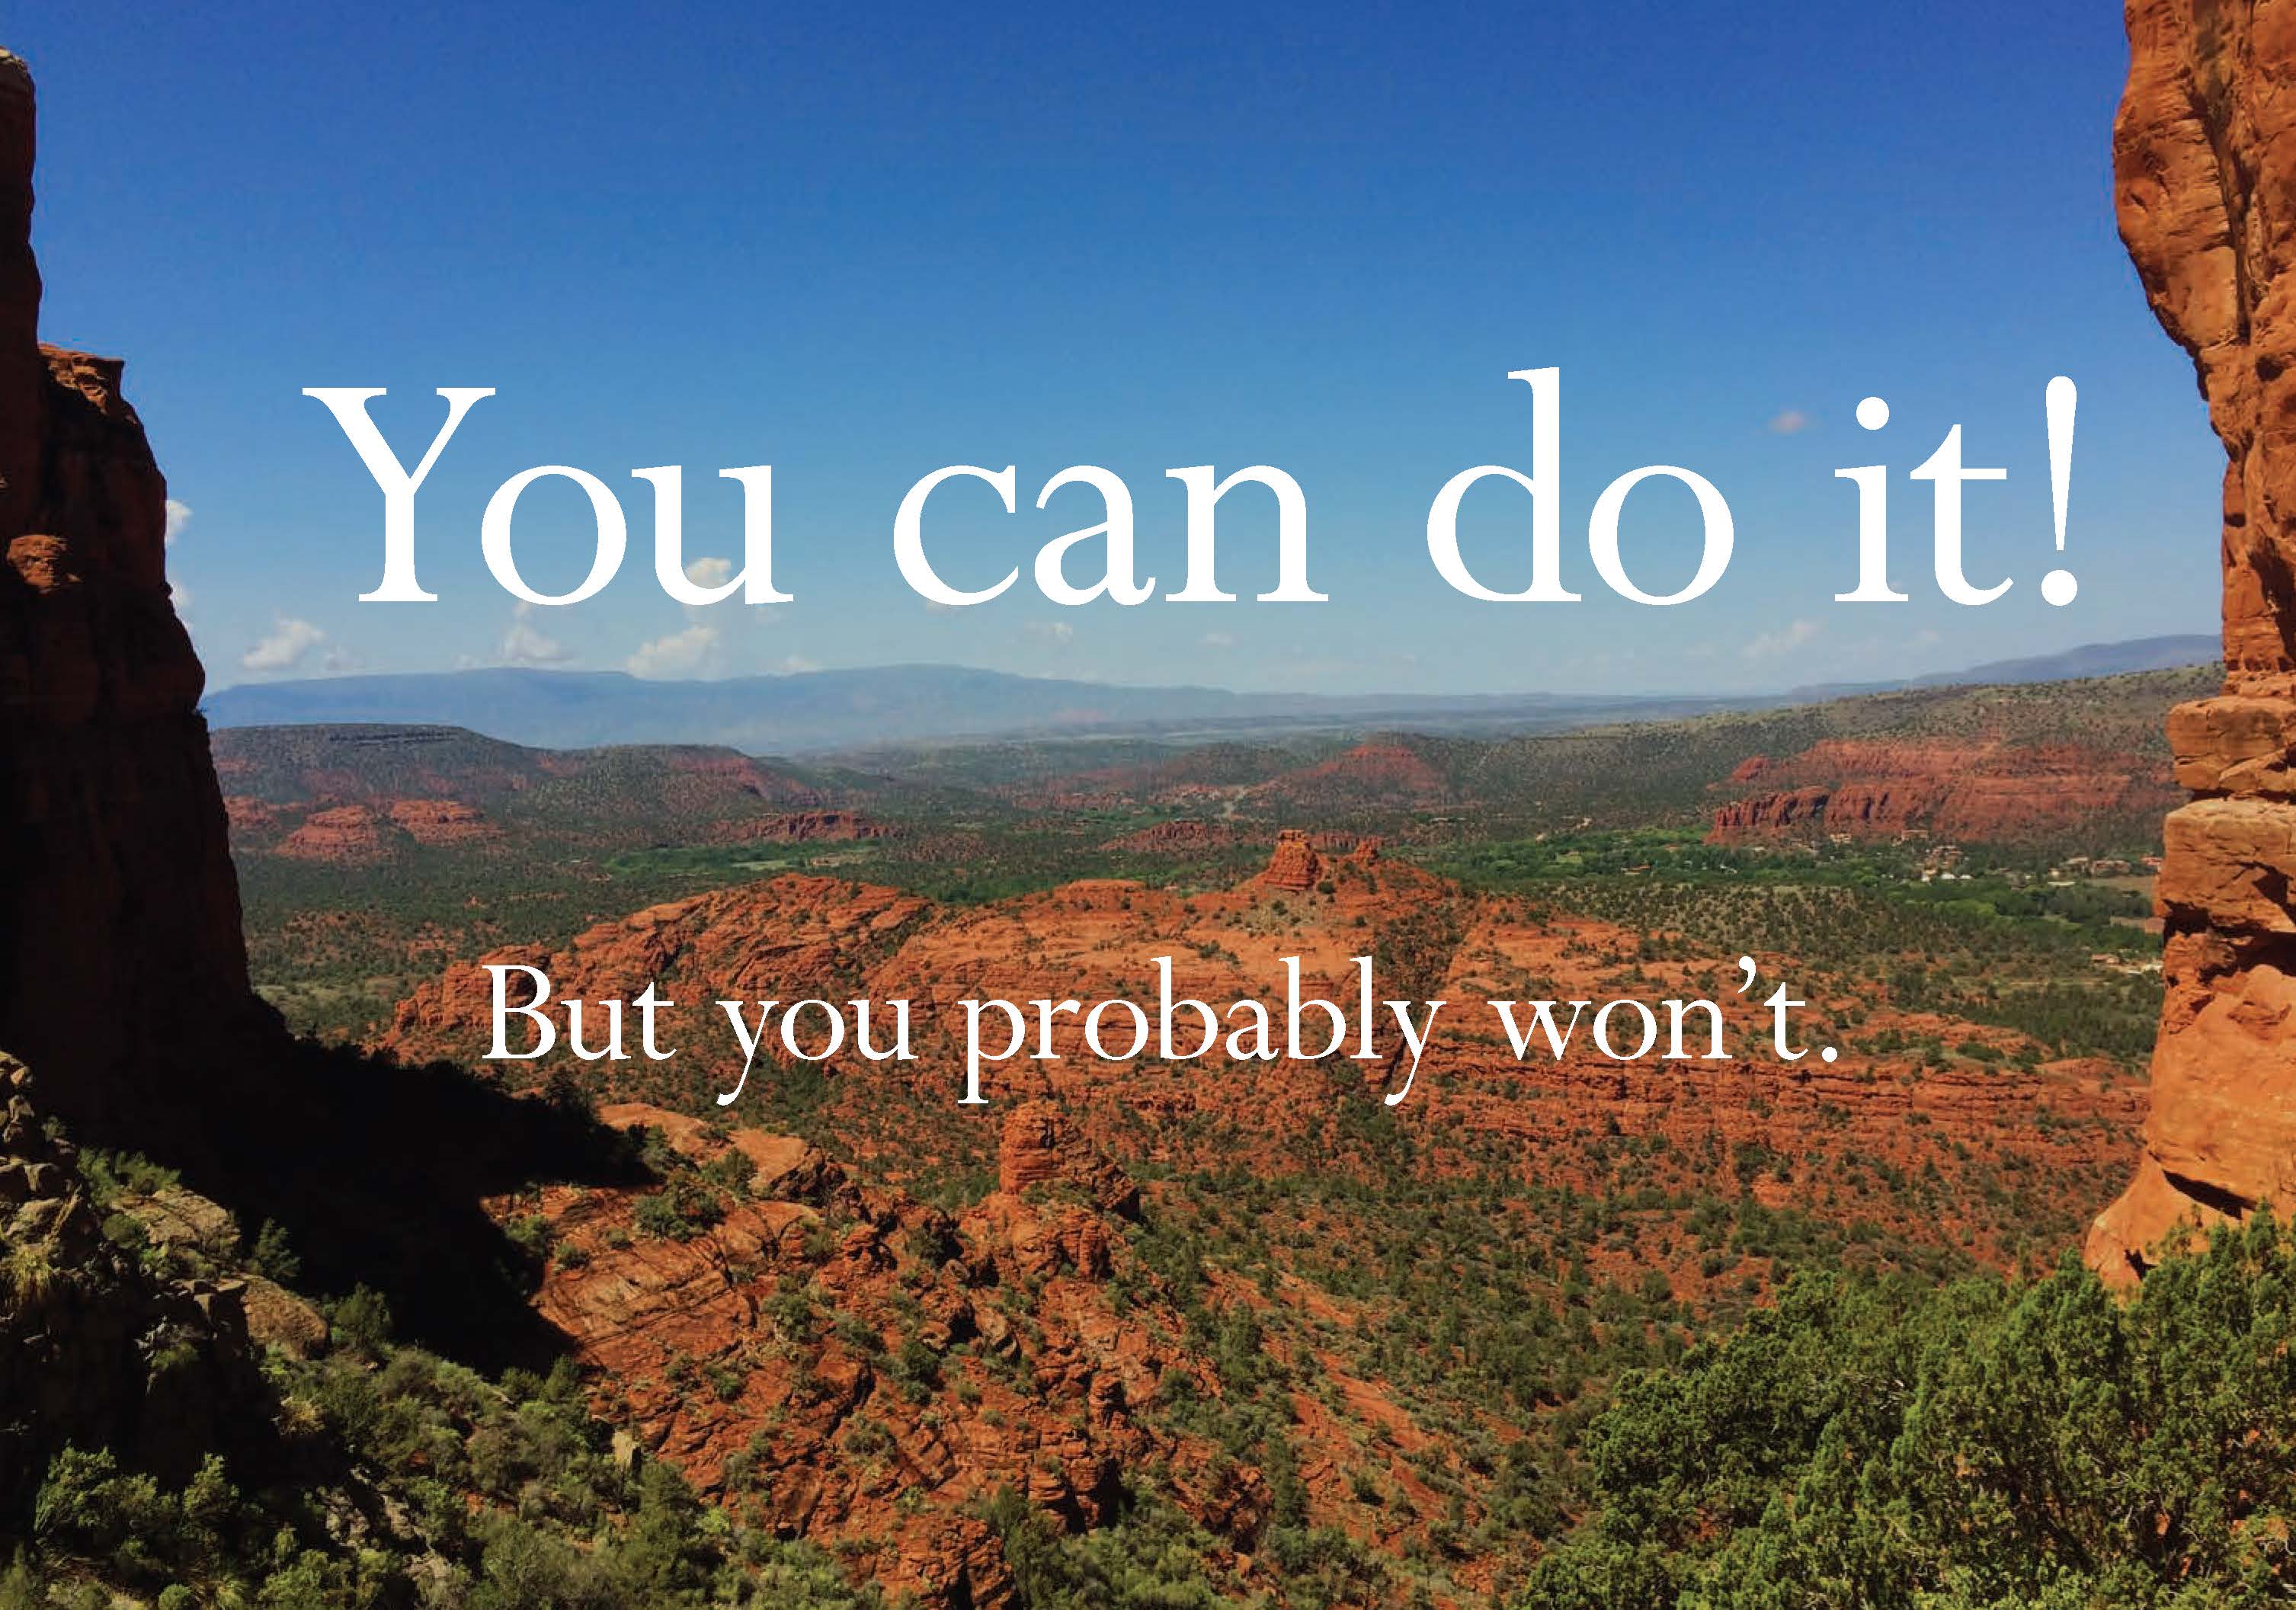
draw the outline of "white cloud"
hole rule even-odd
[[[1767,422],[1767,429],[1772,433],[1785,436],[1795,435],[1809,428],[1814,422],[1810,415],[1799,408],[1787,408],[1777,413]]]
[[[720,634],[714,625],[701,623],[644,644],[627,661],[629,674],[643,678],[660,678],[689,675],[699,670],[713,653]]]
[[[164,546],[171,550],[191,519],[193,512],[188,505],[171,498],[165,501]],[[187,622],[192,601],[192,591],[171,575],[169,578],[173,603],[176,615]]]
[[[685,567],[685,575],[696,586],[714,587],[725,584],[732,579],[733,567],[730,560],[716,557],[704,557],[694,560]]]
[[[1026,624],[1022,629],[1029,635],[1051,643],[1064,645],[1073,640],[1076,632],[1072,625],[1061,621],[1034,621]]]
[[[522,600],[514,608],[512,618],[498,650],[498,659],[508,665],[543,666],[562,663],[570,658],[570,651],[557,640],[538,630],[529,619],[533,605]]]
[[[1236,640],[1231,633],[1215,631],[1204,633],[1201,640],[1201,645],[1208,649],[1221,650],[1232,649],[1235,646]]]
[[[797,654],[791,654],[785,657],[779,662],[778,667],[783,673],[793,674],[814,672],[821,668],[819,663]]]
[[[304,619],[283,617],[278,619],[275,630],[243,654],[240,662],[243,669],[256,673],[270,673],[291,669],[299,664],[311,650],[326,640],[324,631]]]
[[[1747,643],[1742,651],[1746,659],[1758,661],[1780,657],[1803,646],[1819,635],[1823,629],[1816,620],[1806,618],[1799,618],[1775,631],[1759,635]]]

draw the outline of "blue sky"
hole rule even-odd
[[[214,686],[276,675],[515,663],[703,675],[923,659],[1111,680],[1346,691],[1725,690],[1881,678],[2112,638],[2215,629],[2218,450],[2184,360],[2154,327],[2112,227],[2108,138],[2126,54],[2115,7],[2082,4],[1677,7],[1591,0],[1522,7],[1179,5],[1090,20],[1077,7],[292,9],[45,7],[13,22],[43,95],[38,215],[47,339],[117,354],[184,510],[171,562]],[[1279,464],[1308,491],[1314,605],[1253,603],[1275,574],[1265,505],[1225,509],[1221,578],[1239,604],[1054,607],[1027,583],[1037,545],[1097,516],[1080,491],[1037,512],[1035,489],[1072,462],[1114,469],[1133,489],[1144,570],[1177,587],[1184,511],[1169,466]],[[1566,606],[1483,604],[1444,586],[1424,546],[1428,502],[1463,467],[1529,462],[1529,393],[1507,371],[1561,367]],[[634,548],[618,582],[589,604],[518,614],[480,561],[479,512],[500,481],[543,462],[582,465],[627,493]],[[1651,462],[1694,468],[1729,498],[1738,549],[1724,581],[1694,604],[1653,610],[1605,594],[1586,552],[1587,510],[1611,477]],[[652,580],[650,498],[631,469],[685,464],[690,555],[738,552],[729,464],[776,467],[776,578],[795,603],[682,610]],[[426,606],[358,604],[381,574],[381,499],[337,427],[303,387],[388,386],[376,416],[410,462],[444,415],[436,386],[495,386],[442,457],[417,506]],[[903,586],[890,552],[893,510],[918,476],[952,463],[1018,464],[1021,513],[996,513],[986,491],[933,506],[931,550],[951,578],[976,587],[1019,564],[1023,582],[991,605],[934,611]],[[1904,478],[1958,421],[1970,463],[2006,466],[2006,482],[1969,488],[1969,573],[2011,593],[1978,609],[1944,602],[1929,577],[1928,489]],[[2038,595],[2053,554],[2041,390],[2060,372],[2081,386],[2067,551],[2080,597],[2053,609]],[[1855,577],[1855,496],[1834,467],[1890,464],[1897,606],[1836,605]],[[537,587],[569,589],[588,568],[586,503],[562,484],[521,503],[519,561]],[[1690,499],[1659,484],[1628,505],[1626,562],[1652,592],[1679,586],[1696,560]],[[1497,584],[1527,578],[1528,507],[1497,487],[1469,500],[1465,552]],[[1850,416],[1869,392],[1890,400],[1892,423],[1870,436]]]

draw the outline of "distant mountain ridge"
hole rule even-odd
[[[2185,634],[2095,645],[1895,682],[1737,696],[1322,694],[1241,692],[1193,685],[1134,687],[937,665],[905,665],[703,681],[648,681],[617,672],[566,672],[507,667],[422,674],[373,674],[244,684],[210,693],[202,706],[213,727],[363,723],[452,725],[529,747],[564,749],[631,744],[717,744],[753,753],[794,754],[1025,734],[1262,732],[1339,727],[1542,731],[1619,720],[1660,720],[1731,709],[1758,709],[1820,697],[1895,687],[2054,681],[2206,663],[2217,656],[2215,638]]]
[[[2045,654],[1987,662],[1961,670],[1906,678],[1851,683],[1808,684],[1791,691],[1793,699],[1828,698],[1904,688],[2028,683],[2066,681],[2213,664],[2222,652],[2219,638],[2214,634],[2170,634],[2115,642],[2086,644]]]
[[[1199,686],[1137,687],[1035,677],[954,666],[908,665],[703,681],[650,681],[619,673],[492,668],[445,673],[365,675],[239,685],[210,694],[202,706],[213,727],[367,723],[453,725],[535,748],[573,748],[644,743],[717,743],[754,753],[797,754],[859,747],[1021,734],[1280,729],[1390,724],[1546,726],[1614,717],[1693,714],[1723,707],[1716,699],[1546,695],[1334,695],[1238,692]]]
[[[1916,679],[1918,686],[1964,683],[2048,682],[2181,667],[2214,662],[2222,652],[2218,633],[2168,635],[2110,643],[2087,644],[2053,653],[1980,664],[1962,673],[1933,674]]]

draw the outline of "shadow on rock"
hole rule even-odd
[[[258,1033],[221,1067],[171,1076],[138,1101],[105,1100],[100,1112],[62,1114],[83,1143],[138,1153],[182,1174],[186,1185],[230,1209],[250,1235],[267,1221],[281,1226],[302,1264],[298,1286],[313,1294],[346,1294],[363,1285],[387,1299],[398,1336],[490,1372],[512,1365],[545,1369],[566,1343],[529,1305],[538,1271],[483,1210],[482,1199],[543,1181],[601,1186],[641,1184],[650,1178],[631,1137],[600,1124],[578,1099],[512,1096],[496,1084],[447,1065],[406,1066],[374,1053]]]

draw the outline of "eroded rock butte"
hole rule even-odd
[[[251,1003],[225,813],[199,708],[204,674],[171,603],[165,571],[166,487],[135,414],[120,395],[120,362],[39,345],[40,276],[30,248],[35,100],[22,61],[0,52],[0,1042],[45,1069],[47,1108],[75,1121],[166,1091],[165,1071]]]

